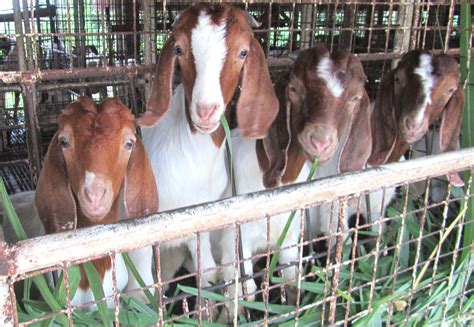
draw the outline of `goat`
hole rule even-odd
[[[386,74],[383,78],[378,92],[371,117],[372,141],[372,152],[368,161],[369,166],[376,166],[405,159],[402,155],[408,150],[409,146],[422,138],[427,132],[430,125],[437,119],[442,116],[439,143],[440,152],[450,151],[459,149],[459,138],[464,100],[464,91],[459,85],[460,74],[458,64],[455,59],[446,54],[433,55],[425,50],[413,50],[403,56],[395,69]],[[386,188],[385,191],[379,190],[370,194],[370,209],[372,222],[378,221],[395,194],[395,188]],[[453,185],[462,187],[464,183],[458,173],[449,173],[448,178]],[[383,223],[379,226],[372,226],[373,231],[383,229]],[[365,201],[362,201],[362,211],[367,211]]]
[[[237,121],[245,138],[264,138],[278,110],[278,102],[273,89],[263,51],[253,35],[245,11],[223,4],[197,4],[183,11],[173,26],[172,34],[163,47],[147,109],[139,121],[142,126],[151,127],[160,122],[158,127],[143,130],[143,141],[151,157],[152,167],[161,193],[160,210],[166,210],[223,198],[228,187],[228,178],[225,161],[224,131],[220,123],[220,116],[228,114],[227,108],[242,74],[241,90],[237,106]],[[200,276],[200,286],[208,286],[216,280],[215,261],[212,254],[209,233],[200,233],[200,258],[197,257],[197,240],[196,236],[161,244],[162,281],[170,280],[190,252],[193,270],[198,271],[198,261],[203,272]],[[172,80],[175,64],[179,65],[182,81],[172,97]]]
[[[290,73],[278,80],[275,85],[280,107],[277,117],[270,128],[268,136],[261,140],[246,140],[238,129],[234,130],[232,140],[236,191],[240,194],[261,190],[272,187],[305,181],[311,165],[308,161],[318,156],[323,163],[331,158],[344,130],[351,129],[338,158],[341,169],[345,171],[362,168],[370,153],[370,147],[365,146],[370,140],[369,120],[370,116],[369,99],[364,89],[365,75],[360,61],[345,51],[340,51],[331,55],[323,44],[318,44],[313,48],[302,51],[298,56]],[[242,251],[245,275],[253,276],[252,262],[249,258],[258,251],[267,248],[267,220],[259,220],[241,225]],[[298,212],[281,247],[292,247],[280,252],[280,263],[285,264],[297,261],[300,216]],[[229,228],[224,231],[221,241],[221,264],[235,263],[235,228]],[[274,247],[288,219],[288,213],[272,217],[268,243]],[[234,267],[228,265],[222,268],[222,279],[228,281],[234,279]],[[252,301],[257,287],[253,279],[249,278],[246,282],[246,287]],[[296,267],[290,267],[283,270],[283,276],[289,280],[294,280],[296,276]],[[350,128],[354,119],[358,125],[366,123],[366,129]],[[230,284],[229,293],[234,294],[234,284]],[[287,292],[291,297],[293,292]]]
[[[35,191],[27,191],[14,194],[9,196],[10,200],[21,223],[28,237],[34,237],[41,236],[45,234],[44,228],[41,221],[38,216],[34,203]],[[14,233],[13,228],[7,218],[4,210],[0,207],[0,214],[3,215],[3,231],[5,242],[10,243],[15,243],[17,239]]]
[[[87,97],[80,97],[78,101],[68,105],[59,119],[59,129],[53,137],[48,149],[39,178],[35,195],[35,203],[37,211],[47,234],[89,226],[114,222],[121,218],[133,218],[156,212],[158,208],[158,195],[153,175],[144,146],[136,134],[136,125],[132,113],[117,99],[108,99],[97,105],[93,100]],[[105,297],[113,294],[111,262],[109,256],[92,261],[103,282]],[[121,255],[116,257],[115,267],[117,275],[117,288],[121,290],[136,285],[136,281],[128,274]],[[142,253],[150,251],[145,247],[129,254],[142,275],[151,275],[151,254],[147,257]],[[79,287],[72,301],[73,305],[82,304],[93,300],[93,295],[83,272]],[[126,217],[119,217],[120,195],[122,188]],[[114,304],[108,300],[107,305]]]

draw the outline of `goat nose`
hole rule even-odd
[[[205,121],[209,120],[213,113],[218,109],[219,105],[220,104],[214,103],[210,104],[202,105],[198,104],[197,107],[197,113],[200,119],[204,121]]]
[[[421,123],[416,120],[417,119],[412,119],[408,117],[406,117],[405,120],[405,126],[408,131],[413,131],[418,129],[421,124]]]
[[[311,136],[311,143],[317,152],[321,154],[329,147],[331,143],[331,138],[326,135],[322,137]]]
[[[85,188],[85,194],[87,198],[91,203],[95,203],[100,201],[104,196],[106,192],[106,186],[101,183],[94,183],[88,187]]]

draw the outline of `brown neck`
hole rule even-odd
[[[294,183],[298,177],[304,165],[307,160],[307,157],[303,150],[297,141],[292,140],[289,147],[288,152],[288,158],[285,172],[282,178],[282,183],[287,184]]]
[[[291,141],[290,148],[289,146],[286,168],[281,180],[283,184],[288,184],[292,183],[296,180],[300,173],[307,159],[306,155],[297,141]],[[266,154],[264,148],[262,139],[258,139],[256,142],[256,148],[257,158],[259,165],[261,171],[263,172],[267,170],[269,166],[269,159]]]

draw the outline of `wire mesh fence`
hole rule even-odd
[[[465,151],[394,164],[382,168],[234,198],[215,203],[160,214],[143,219],[23,241],[11,246],[0,242],[0,321],[5,325],[36,325],[46,323],[65,325],[97,325],[111,323],[126,325],[204,324],[208,322],[238,325],[361,325],[464,324],[473,316],[472,244],[466,232],[474,222],[466,217],[466,204],[471,200],[473,151]],[[57,127],[57,118],[66,105],[85,94],[99,100],[112,96],[120,98],[136,115],[143,112],[149,95],[154,65],[180,11],[195,2],[190,1],[76,0],[15,1],[0,5],[0,173],[10,194],[34,189],[44,153]],[[273,81],[292,66],[295,52],[322,42],[331,50],[348,49],[361,59],[368,79],[365,87],[373,99],[382,78],[405,52],[418,48],[450,53],[459,58],[461,1],[440,1],[328,1],[312,3],[289,2],[228,2],[247,11],[259,23],[252,29],[265,52]],[[204,267],[200,259],[196,267],[186,258],[179,273],[170,275],[169,268],[175,263],[167,245],[183,238],[193,238],[199,258],[203,240],[209,237],[219,241],[224,235],[233,255],[225,259],[223,246],[216,255],[217,267]],[[151,245],[154,250],[154,284],[124,292],[117,265],[129,263],[125,252]],[[74,298],[88,285],[98,284],[105,274],[99,267],[111,266],[110,292],[105,294],[98,288],[78,305]],[[283,225],[274,215],[279,213],[285,223],[292,210],[296,211],[291,227],[297,241],[274,247]],[[411,148],[413,159],[431,153],[433,138],[429,133],[422,142]],[[450,184],[444,176],[451,171],[463,171],[468,182],[464,191]],[[259,231],[259,240],[249,253],[243,253],[242,244],[249,229]],[[213,276],[211,285],[202,285],[203,275]]]
[[[465,232],[473,222],[466,217],[466,205],[471,198],[473,150],[466,150],[390,164],[378,168],[236,197],[212,203],[166,212],[141,219],[50,235],[20,242],[2,249],[2,321],[4,325],[19,324],[25,326],[47,321],[59,324],[86,325],[113,322],[128,325],[201,324],[218,321],[225,324],[328,325],[366,325],[372,323],[382,323],[398,325],[419,323],[434,324],[463,324],[472,318],[472,243],[465,240]],[[145,246],[153,246],[155,252],[154,284],[125,292],[120,287],[120,271],[112,268],[112,293],[98,293],[80,305],[73,303],[86,277],[92,285],[94,278],[85,261],[107,259],[112,265],[128,251]],[[234,261],[221,260],[216,267],[205,269],[201,267],[200,241],[204,233],[220,234],[230,229],[235,238]],[[185,264],[190,271],[164,278],[173,258],[167,254],[166,245],[179,239],[195,237],[199,261],[196,269]],[[274,215],[293,211],[300,212],[300,218],[292,226],[298,234],[297,242],[275,247],[270,241],[276,221]],[[240,258],[239,243],[240,231],[248,224],[265,227],[260,231],[264,246]],[[443,200],[434,201],[430,198],[437,179],[452,171],[464,171],[468,182],[467,193],[446,182],[441,186],[445,193]],[[380,207],[381,219],[368,218],[363,202],[379,193],[388,194],[390,188],[396,188],[398,196],[383,199],[389,203],[386,212]],[[48,302],[46,293],[36,294],[40,284],[38,275],[58,270],[52,290],[56,304]],[[218,277],[226,267],[231,267],[233,278],[226,280],[219,276],[211,286],[200,285],[200,277],[214,271]],[[311,233],[324,216],[335,229],[322,235]],[[310,210],[330,206],[329,216],[312,215]],[[254,268],[252,276],[239,267],[250,261]],[[291,251],[297,254],[290,260],[283,260],[284,253]],[[143,290],[154,292],[143,302]],[[256,289],[250,290],[248,281],[255,281]],[[293,278],[288,278],[285,270],[294,272]],[[355,215],[346,222],[352,209]],[[242,292],[237,291],[239,283],[243,285]]]
[[[111,95],[118,97],[136,113],[143,113],[150,86],[153,66],[179,12],[193,1],[173,1],[165,2],[122,0],[98,0],[76,1],[52,0],[28,1],[15,0],[0,6],[0,89],[2,139],[2,162],[28,158],[31,169],[30,185],[34,185],[41,164],[42,156],[56,126],[57,116],[66,105],[82,94],[92,95],[97,101]],[[361,57],[368,79],[367,88],[369,95],[374,96],[383,74],[389,70],[393,60],[412,49],[421,48],[458,54],[460,35],[460,1],[435,1],[419,2],[390,1],[329,1],[322,3],[297,3],[275,2],[265,3],[229,2],[246,10],[259,22],[253,30],[269,60],[272,76],[274,80],[293,63],[289,58],[293,52],[314,46],[318,42],[324,42],[331,50],[348,49]]]

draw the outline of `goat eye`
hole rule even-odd
[[[241,50],[240,54],[239,52],[239,56],[242,60],[243,59],[247,56],[248,52],[247,50]]]
[[[127,141],[125,145],[125,147],[127,150],[131,150],[133,148],[134,142],[132,139],[131,139],[127,140]]]
[[[182,55],[184,51],[183,50],[180,46],[176,46],[175,51],[176,55],[178,56]]]
[[[448,92],[450,95],[454,93],[456,89],[454,88],[450,88],[448,91]]]
[[[60,137],[59,140],[59,142],[62,147],[62,148],[66,148],[69,147],[70,144],[66,137]]]

